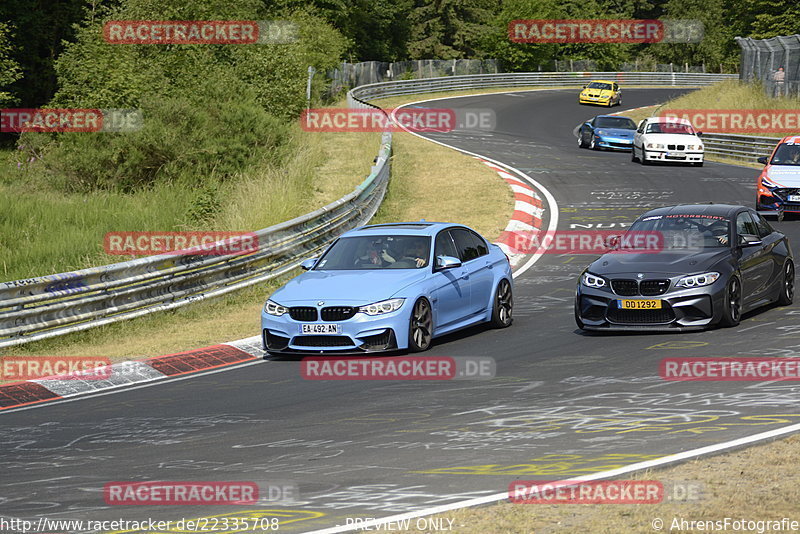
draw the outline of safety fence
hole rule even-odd
[[[755,163],[757,158],[763,156],[769,156],[779,141],[779,138],[729,134],[704,134],[702,138],[705,149],[705,153],[720,156],[727,158],[748,161]]]
[[[741,80],[749,82],[759,80],[768,96],[800,96],[800,34],[789,36],[778,36],[767,39],[758,39],[735,37],[741,49],[741,63],[740,68]]]
[[[379,153],[367,179],[348,195],[314,212],[256,232],[259,245],[257,252],[240,256],[160,255],[99,267],[23,280],[0,283],[0,348],[81,330],[177,307],[270,280],[290,272],[304,259],[321,251],[341,233],[368,222],[377,210],[385,194],[390,174],[391,132],[384,132]],[[675,86],[698,87],[729,79],[735,75],[672,72],[605,72],[536,73],[455,76],[417,80],[402,80],[361,86],[347,92],[349,107],[375,107],[369,101],[385,97],[446,91],[520,87],[577,87],[592,79],[610,79],[629,86]],[[710,149],[712,142],[727,143],[728,148],[713,149],[738,151],[748,158],[747,149],[737,148],[726,138],[747,136],[709,136],[705,138]],[[763,155],[761,147],[752,146],[753,154]]]

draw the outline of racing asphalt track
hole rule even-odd
[[[576,277],[590,257],[546,255],[516,280],[515,324],[503,332],[477,328],[439,340],[429,354],[451,356],[493,356],[497,362],[497,377],[491,381],[410,382],[304,381],[297,361],[271,360],[206,375],[2,414],[0,516],[90,519],[175,519],[217,515],[282,515],[281,532],[303,532],[346,523],[346,518],[381,517],[503,492],[513,480],[577,477],[799,423],[798,388],[790,383],[720,382],[664,382],[657,377],[660,359],[675,356],[778,356],[795,354],[800,346],[799,306],[747,315],[738,328],[683,334],[585,335],[576,330],[571,311]],[[497,114],[496,132],[454,132],[430,137],[514,166],[544,185],[557,198],[560,230],[626,224],[650,206],[711,200],[752,205],[755,170],[708,162],[704,168],[643,166],[631,163],[629,154],[578,150],[572,131],[579,122],[605,110],[577,105],[575,91],[552,90],[440,100],[436,107],[492,108]],[[137,480],[245,480],[261,484],[297,483],[299,502],[233,506],[156,507],[106,506],[101,492],[105,482]],[[683,90],[663,89],[625,90],[623,109],[665,101]],[[798,249],[800,222],[788,220],[775,226],[789,234]]]

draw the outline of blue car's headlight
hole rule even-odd
[[[721,274],[717,272],[709,272],[701,274],[689,276],[681,278],[676,285],[676,287],[692,288],[709,285],[716,281]]]
[[[601,277],[596,276],[591,274],[587,272],[581,276],[581,283],[585,286],[593,288],[601,288],[606,285],[606,281]]]
[[[281,305],[271,300],[267,300],[265,305],[264,310],[267,314],[275,316],[281,316],[289,312],[288,308]]]
[[[358,311],[367,315],[374,316],[389,313],[398,310],[403,305],[405,298],[397,298],[395,299],[390,299],[359,307]]]
[[[597,130],[595,133],[600,136],[602,136],[606,135],[606,132],[603,130]]]

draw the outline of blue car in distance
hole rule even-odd
[[[513,310],[513,280],[508,258],[498,246],[489,243],[475,231],[460,225],[420,221],[416,222],[374,225],[357,228],[342,234],[320,257],[303,261],[305,271],[270,296],[261,312],[262,338],[265,351],[274,354],[336,354],[404,350],[415,352],[427,350],[435,337],[485,321],[498,328],[511,326]]]
[[[605,148],[623,150],[632,150],[634,136],[637,126],[633,120],[627,117],[611,115],[599,115],[582,124],[578,130],[578,147],[599,150]]]

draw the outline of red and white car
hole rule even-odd
[[[701,138],[702,132],[697,132],[688,120],[679,118],[667,117],[648,117],[640,122],[634,136],[632,154],[632,162],[640,161],[644,165],[654,162],[667,162],[690,163],[695,166],[702,166],[704,161],[704,147]]]
[[[783,138],[777,145],[771,155],[758,158],[758,162],[765,165],[757,179],[756,188],[757,192],[756,209],[760,211],[773,211],[800,212],[800,134]]]

